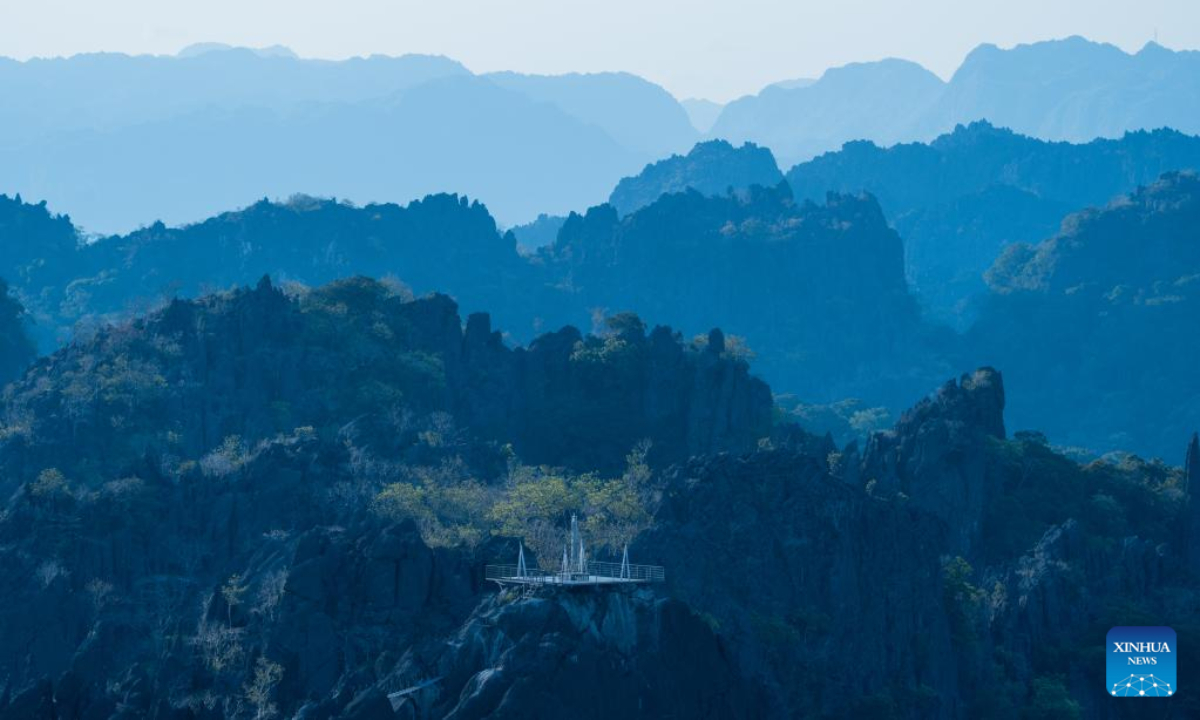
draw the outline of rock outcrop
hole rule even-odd
[[[782,448],[740,457],[726,455],[694,460],[670,473],[655,526],[631,551],[636,557],[667,566],[669,591],[709,618],[733,647],[743,668],[760,682],[771,717],[843,715],[883,698],[904,704],[927,692],[939,699],[908,708],[921,717],[954,717],[956,676],[947,622],[942,606],[940,554],[944,551],[944,534],[938,523],[909,504],[875,499],[828,473],[826,459]]]
[[[1010,386],[1010,421],[1015,427],[1036,428],[1060,444],[1086,447],[1098,452],[1128,450],[1146,456],[1173,457],[1180,439],[1200,425],[1200,386],[1195,382],[1190,359],[1200,355],[1200,337],[1193,329],[1200,311],[1200,247],[1193,229],[1200,223],[1200,175],[1168,172],[1158,181],[1102,208],[1090,209],[1067,218],[1058,234],[1034,245],[1016,244],[1006,249],[986,275],[991,290],[981,308],[979,320],[966,336],[970,360],[1002,367]]]
[[[410,654],[398,668],[397,677],[441,677],[436,697],[416,698],[416,717],[475,718],[654,718],[670,716],[694,718],[761,718],[763,710],[731,654],[709,625],[682,603],[647,592],[591,591],[557,593],[520,601],[504,593],[484,601],[448,643],[436,643]]]
[[[1018,243],[1035,243],[1056,234],[1064,217],[1154,182],[1165,172],[1200,167],[1200,139],[1171,129],[1130,132],[1074,144],[1041,140],[975,118],[932,141],[891,146],[859,140],[791,168],[786,176],[797,197],[818,201],[828,192],[869,192],[877,197],[888,219],[904,239],[906,274],[928,314],[963,330],[975,320],[977,299],[988,290],[982,276],[1006,246]]]
[[[774,187],[782,181],[783,177],[770,150],[750,143],[736,147],[723,140],[713,140],[697,144],[685,156],[675,155],[646,166],[639,175],[622,179],[610,195],[608,202],[624,216],[653,203],[664,194],[677,193],[692,189],[705,195],[723,195],[730,192],[743,192],[752,186]]]
[[[860,476],[875,492],[888,496],[902,494],[918,507],[941,519],[950,529],[950,545],[958,554],[969,555],[982,530],[985,505],[997,491],[998,480],[990,464],[988,443],[1005,439],[1003,411],[1005,403],[1004,388],[1000,373],[990,368],[982,368],[956,381],[949,381],[932,396],[922,401],[903,415],[893,430],[873,434],[864,451]]]

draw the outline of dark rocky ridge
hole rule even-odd
[[[571,326],[536,339],[528,348],[508,349],[482,313],[470,316],[464,329],[453,301],[440,295],[409,301],[378,282],[362,279],[345,280],[292,299],[263,279],[256,288],[172,304],[142,320],[101,331],[92,341],[76,343],[37,364],[5,393],[8,432],[0,447],[7,488],[33,479],[42,468],[55,467],[88,484],[101,481],[101,470],[138,465],[146,455],[198,458],[233,435],[250,444],[305,426],[329,434],[354,420],[368,438],[392,421],[382,416],[399,408],[419,416],[442,412],[481,441],[509,442],[529,462],[608,470],[639,440],[649,438],[660,463],[720,450],[747,450],[769,432],[771,397],[767,385],[749,375],[747,364],[722,352],[717,341],[697,350],[664,326],[647,333],[640,320],[627,314],[613,319],[608,337],[584,336]]]
[[[877,196],[887,217],[905,241],[905,272],[933,317],[964,329],[975,319],[977,298],[987,291],[982,276],[1005,246],[1037,242],[1056,233],[1063,218],[1072,212],[1102,204],[1152,182],[1168,171],[1200,167],[1200,138],[1165,129],[1127,133],[1116,139],[1097,139],[1085,143],[1047,142],[981,121],[960,127],[929,142],[882,147],[870,142],[854,142],[789,169],[787,178],[798,198],[821,199],[828,192],[869,192]]]
[[[771,151],[747,142],[737,148],[721,139],[696,144],[685,156],[675,155],[648,165],[636,176],[623,178],[610,194],[608,202],[623,216],[653,203],[664,194],[680,193],[692,189],[706,195],[722,195],[732,191],[744,191],[753,186],[774,187],[784,180]]]
[[[917,310],[903,278],[901,240],[887,225],[877,202],[870,196],[829,195],[823,205],[794,201],[786,183],[774,188],[752,187],[741,197],[706,197],[695,191],[669,195],[623,219],[608,205],[568,218],[555,243],[538,254],[555,276],[565,277],[575,301],[587,307],[638,308],[643,315],[666,318],[678,327],[697,329],[698,317],[744,339],[756,357],[756,368],[778,389],[823,402],[861,395],[899,406],[909,401],[918,380],[937,371],[928,354]]]
[[[956,529],[948,544],[957,554],[969,556],[982,531],[984,509],[996,491],[994,478],[989,477],[988,442],[1005,439],[1003,414],[1005,400],[1000,374],[988,367],[962,377],[959,382],[951,381],[902,416],[893,430],[873,434],[865,450],[861,477],[868,483],[877,482],[876,492],[887,494],[903,493],[915,506],[923,509]]]
[[[770,716],[781,717],[799,713],[811,716],[842,715],[866,698],[900,687],[940,697],[922,710],[921,717],[953,717],[956,680],[948,626],[941,606],[939,553],[944,547],[944,530],[934,519],[913,509],[875,500],[831,474],[825,457],[782,448],[743,457],[723,456],[695,460],[670,472],[656,527],[641,538],[636,548],[639,557],[651,555],[671,568],[671,592],[709,614],[737,651],[740,664],[757,680]]]
[[[422,716],[453,718],[594,718],[633,717],[746,718],[761,717],[765,710],[723,641],[684,602],[656,597],[653,592],[578,592],[514,602],[505,595],[484,600],[449,642],[432,643],[427,651],[437,658],[427,663],[408,657],[397,672],[414,678],[425,672],[436,672],[444,689],[434,700],[418,704]]]
[[[1010,247],[988,272],[990,292],[982,306],[980,318],[967,337],[967,362],[984,360],[1004,369],[1014,391],[1009,395],[1010,425],[1037,428],[1061,443],[1103,449],[1129,449],[1166,458],[1178,452],[1179,441],[1200,426],[1200,390],[1191,361],[1200,351],[1200,338],[1194,330],[1200,309],[1196,278],[1200,276],[1200,248],[1194,229],[1200,221],[1200,178],[1191,173],[1168,173],[1159,181],[1103,208],[1092,209],[1067,218],[1059,234],[1036,245],[1018,244]]]
[[[467,313],[485,309],[520,343],[560,325],[587,326],[598,312],[632,311],[667,322],[691,336],[716,326],[745,339],[759,359],[761,371],[783,389],[826,401],[850,395],[883,396],[899,405],[942,374],[914,358],[920,345],[916,311],[903,281],[901,240],[888,228],[876,203],[868,197],[833,196],[823,205],[794,202],[785,185],[729,197],[707,197],[694,193],[668,196],[621,220],[609,205],[567,219],[554,245],[529,258],[519,255],[512,234],[500,235],[483,205],[455,196],[433,196],[406,206],[378,205],[356,208],[336,202],[298,199],[284,205],[265,202],[188,227],[171,229],[158,224],[126,236],[105,238],[79,248],[52,243],[65,223],[42,210],[22,210],[39,217],[37,232],[19,232],[13,245],[40,267],[37,282],[21,282],[20,265],[7,272],[36,321],[43,350],[70,334],[76,325],[89,328],[178,296],[193,296],[208,289],[253,283],[266,272],[280,282],[320,283],[357,274],[397,277],[418,293],[437,291],[452,294]],[[879,363],[882,355],[913,360],[901,387]]]
[[[9,390],[0,460],[18,482],[0,521],[0,672],[7,679],[0,717],[244,719],[255,714],[250,691],[261,657],[279,669],[266,697],[284,715],[338,720],[392,718],[386,692],[440,675],[439,690],[418,702],[434,716],[607,717],[655,717],[668,705],[701,717],[1006,717],[1026,709],[1102,717],[1085,638],[1119,616],[1174,626],[1185,644],[1199,640],[1195,583],[1173,541],[1196,522],[1182,508],[1184,471],[1134,459],[1078,466],[1027,433],[1005,439],[1001,377],[986,368],[946,386],[859,453],[789,427],[764,428],[732,407],[770,408],[718,330],[694,348],[621,315],[603,338],[556,332],[527,349],[508,350],[480,315],[461,326],[452,303],[442,296],[407,302],[377,283],[356,279],[291,298],[264,282],[256,289],[183,302],[55,354]],[[654,525],[633,544],[635,561],[665,564],[669,581],[650,595],[583,596],[525,601],[491,595],[479,566],[515,555],[513,539],[495,536],[473,547],[429,547],[412,521],[392,522],[370,509],[379,485],[454,459],[491,486],[503,481],[507,439],[517,453],[585,467],[620,464],[628,439],[588,398],[606,398],[617,417],[671,449],[657,481]],[[538,443],[523,437],[524,411],[500,403],[514,378],[530,409],[546,415],[554,400],[582,403]],[[207,425],[245,434],[240,447],[205,437]],[[124,402],[137,409],[120,425],[100,422]],[[64,470],[60,478],[40,472],[47,461]],[[184,375],[205,375],[201,395]],[[711,427],[691,441],[684,428]],[[951,561],[962,553],[976,570]]]

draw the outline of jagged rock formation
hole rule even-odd
[[[829,473],[826,457],[785,448],[743,457],[722,456],[695,460],[669,474],[655,527],[636,546],[637,555],[668,565],[670,589],[691,605],[708,613],[736,650],[740,663],[763,682],[761,692],[772,716],[803,715],[808,716],[843,715],[853,710],[870,713],[871,704],[894,689],[907,710],[923,717],[954,717],[955,672],[948,628],[941,606],[939,552],[943,545],[942,531],[933,519],[900,504],[877,501]]]
[[[749,191],[738,197],[706,197],[694,192],[667,197],[621,220],[609,205],[567,219],[556,242],[532,258],[519,255],[513,234],[500,234],[484,206],[456,196],[433,196],[406,206],[372,205],[359,209],[340,203],[299,198],[283,205],[265,202],[188,227],[170,229],[158,224],[126,236],[106,238],[79,248],[38,251],[35,238],[18,238],[45,271],[46,281],[16,285],[34,315],[44,351],[53,347],[56,335],[78,325],[88,328],[177,296],[193,296],[207,288],[253,283],[266,272],[278,281],[317,284],[357,274],[397,277],[418,293],[437,291],[452,295],[467,313],[485,310],[520,343],[565,324],[587,326],[597,315],[629,311],[661,319],[691,336],[718,326],[743,339],[760,360],[760,370],[780,388],[824,401],[856,394],[902,404],[942,373],[927,369],[918,356],[917,312],[903,281],[901,241],[887,226],[876,203],[867,197],[833,196],[823,205],[793,202],[786,186]],[[42,208],[22,207],[46,224],[58,223]],[[899,379],[885,369],[911,360]]]
[[[441,412],[483,440],[510,442],[528,461],[608,470],[643,438],[654,442],[653,456],[663,463],[710,451],[749,449],[769,432],[771,401],[768,386],[750,376],[745,362],[711,348],[693,348],[666,327],[655,328],[649,335],[635,315],[618,316],[608,337],[584,336],[570,326],[514,351],[503,344],[486,315],[471,315],[464,331],[454,302],[442,295],[411,301],[374,281],[354,278],[290,298],[264,278],[254,290],[180,301],[130,325],[103,330],[91,342],[75,344],[40,362],[5,394],[9,429],[0,445],[0,461],[7,469],[4,487],[33,480],[42,469],[53,466],[90,485],[102,482],[104,469],[136,465],[148,454],[198,458],[233,435],[250,444],[303,426],[331,432],[354,420],[367,438],[394,421],[386,415],[399,409],[422,416]],[[59,423],[59,412],[72,418],[68,428]]]
[[[416,677],[431,673],[441,678],[438,697],[418,704],[418,717],[473,718],[653,718],[671,716],[695,718],[760,718],[764,710],[721,638],[681,601],[655,597],[653,592],[578,592],[519,601],[501,594],[484,601],[448,643],[436,642],[404,659],[396,673]],[[427,660],[416,657],[423,652],[433,656]]]
[[[968,555],[983,530],[984,509],[996,490],[996,478],[989,476],[989,443],[1004,439],[1004,390],[1000,374],[991,368],[983,368],[956,381],[951,381],[902,416],[893,430],[873,434],[864,452],[861,476],[866,483],[875,483],[874,492],[885,494],[903,493],[914,505],[941,519],[954,529],[948,545],[958,554]]]
[[[1173,543],[1182,518],[1182,470],[1134,459],[1077,466],[1028,432],[1005,440],[1000,376],[986,368],[946,386],[859,453],[791,426],[769,426],[770,397],[718,329],[693,344],[627,314],[613,317],[602,335],[585,336],[569,328],[511,350],[480,313],[462,323],[453,302],[441,295],[411,301],[381,283],[358,279],[288,296],[264,279],[257,287],[173,304],[47,357],[6,392],[0,459],[10,498],[0,516],[0,630],[0,718],[240,720],[269,712],[327,720],[394,718],[387,693],[439,677],[400,709],[404,716],[660,716],[672,709],[691,717],[977,717],[1039,709],[1059,696],[1056,716],[1094,707],[1098,690],[1078,641],[1117,616],[1171,624],[1192,643],[1195,585]],[[637,561],[666,564],[668,583],[633,595],[497,596],[483,582],[482,564],[514,557],[515,537],[430,534],[427,518],[413,511],[398,520],[379,509],[380,488],[498,493],[520,459],[609,472],[643,436],[652,438],[660,455],[639,469],[652,522],[630,548]],[[553,472],[532,502],[556,502]],[[871,478],[880,467],[895,470],[892,480]]]
[[[555,244],[539,253],[548,268],[568,283],[574,301],[586,307],[633,308],[644,315],[664,318],[685,331],[700,332],[714,325],[742,338],[756,357],[756,367],[779,389],[824,402],[856,394],[902,404],[912,393],[913,377],[932,372],[920,354],[921,336],[917,311],[903,279],[901,239],[889,229],[877,203],[869,196],[830,195],[824,205],[794,202],[786,184],[773,188],[752,187],[741,197],[706,197],[695,191],[666,196],[624,219],[609,205],[567,218]],[[906,378],[895,378],[887,368],[899,368],[903,357]]]
[[[1193,330],[1198,311],[1197,278],[1200,271],[1200,248],[1193,231],[1200,219],[1200,178],[1190,173],[1168,173],[1162,180],[1104,208],[1085,211],[1066,220],[1060,234],[1036,245],[1011,246],[988,272],[990,292],[967,339],[969,360],[983,360],[1004,368],[1009,387],[1010,426],[1039,428],[1058,442],[1101,450],[1130,449],[1165,458],[1177,453],[1179,440],[1200,424],[1200,394],[1189,359],[1200,353],[1200,339]]]
[[[1200,167],[1200,138],[1165,129],[1127,133],[1118,139],[1098,139],[1082,144],[1045,142],[981,121],[958,127],[927,144],[908,144],[887,148],[865,141],[847,143],[839,150],[793,167],[786,175],[798,198],[819,199],[827,192],[869,192],[877,196],[886,215],[905,241],[906,275],[934,317],[965,329],[975,317],[974,301],[987,290],[982,276],[1005,246],[1016,243],[1037,242],[1053,235],[1066,215],[1151,183],[1165,172]]]
[[[685,156],[675,155],[648,165],[637,176],[622,178],[609,197],[609,202],[620,214],[625,215],[651,204],[664,194],[679,193],[691,189],[706,195],[722,195],[732,191],[743,191],[754,185],[773,188],[784,179],[770,150],[747,142],[737,148],[721,139],[696,144]]]

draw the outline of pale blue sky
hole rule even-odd
[[[476,72],[505,69],[545,73],[625,69],[656,81],[680,97],[700,96],[724,101],[784,78],[815,76],[829,66],[891,56],[915,60],[947,78],[970,49],[984,41],[1002,46],[1078,34],[1134,51],[1158,33],[1160,43],[1176,49],[1200,48],[1200,0],[906,0],[727,0],[723,2],[667,0],[205,0],[0,0],[0,55],[23,58],[103,50],[169,54],[192,42],[214,41],[253,46],[285,44],[304,56],[334,58],[369,54],[436,53],[456,58]]]

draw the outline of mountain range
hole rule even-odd
[[[908,143],[885,149],[869,142],[855,142],[789,169],[787,178],[798,198],[822,199],[826,192],[870,192],[905,241],[906,274],[931,317],[963,330],[970,325],[976,311],[974,303],[985,290],[983,275],[1004,247],[1017,242],[1035,243],[1054,235],[1067,214],[1107,202],[1155,181],[1166,171],[1200,169],[1200,138],[1171,130],[1140,131],[1084,143],[1046,142],[983,122],[974,122],[926,143]]]
[[[175,57],[88,56],[1,64],[0,236],[0,720],[333,720],[579,718],[1050,720],[1200,717],[1200,665],[1181,661],[1171,700],[1115,700],[1100,657],[1105,633],[1115,626],[1170,626],[1184,661],[1200,641],[1200,324],[1200,141],[1192,125],[1196,55],[1149,46],[1136,55],[1072,38],[1007,50],[979,47],[949,83],[904,60],[857,64],[778,84],[728,106],[676,101],[661,88],[627,73],[549,76],[475,72],[437,56],[308,61],[281,47],[191,46]],[[605,564],[646,583],[504,587],[497,575],[595,581]],[[774,140],[705,136],[708,121]]]
[[[405,201],[450,190],[484,198],[503,226],[526,224],[541,214],[562,215],[601,202],[618,182],[651,161],[686,151],[701,137],[765,146],[787,167],[859,139],[883,144],[931,139],[961,124],[983,119],[1033,137],[1078,142],[1167,126],[1186,133],[1200,133],[1197,53],[1171,51],[1151,43],[1132,56],[1114,47],[1071,38],[1002,50],[985,44],[971,53],[948,83],[914,63],[895,59],[833,68],[817,79],[786,80],[720,107],[693,99],[681,104],[661,87],[628,73],[525,75],[508,72],[473,74],[458,62],[439,56],[366,57],[340,61],[302,59],[283,48],[256,50],[202,44],[176,56],[91,55],[22,61],[0,59],[0,92],[10,100],[0,111],[0,192],[44,199],[93,234],[125,233],[155,218],[172,225],[196,221],[265,196],[278,199],[297,193],[352,198],[359,202]]]
[[[563,212],[601,200],[618,180],[651,159],[687,149],[698,136],[680,105],[661,88],[629,74],[613,73],[544,77],[502,73],[476,77],[458,63],[441,57],[418,56],[357,58],[344,61],[318,61],[237,49],[218,49],[179,57],[102,54],[20,62],[0,59],[0,92],[13,100],[0,110],[0,188],[48,199],[53,207],[67,207],[93,233],[135,229],[152,206],[157,219],[173,224],[199,220],[226,207],[246,205],[263,196],[286,197],[297,192],[371,200],[404,199],[452,189],[487,197],[502,219],[511,224],[547,212]]]
[[[171,229],[159,222],[136,232],[82,243],[68,219],[51,215],[45,206],[9,200],[0,203],[0,225],[18,226],[0,277],[11,277],[43,349],[179,295],[191,298],[208,290],[249,283],[267,273],[278,282],[314,285],[357,274],[394,278],[418,294],[439,290],[455,297],[467,311],[489,310],[519,344],[561,325],[590,326],[596,318],[629,310],[655,315],[687,333],[699,335],[720,324],[757,354],[764,371],[786,389],[813,400],[830,401],[851,395],[886,396],[889,403],[905,403],[917,392],[912,385],[937,375],[919,373],[914,349],[922,344],[916,307],[904,283],[902,240],[889,229],[876,201],[868,197],[832,195],[820,204],[795,201],[784,183],[770,189],[753,186],[740,195],[707,196],[695,191],[663,196],[623,218],[608,204],[566,217],[552,244],[522,256],[514,232],[501,233],[486,207],[461,196],[436,195],[402,206],[387,204],[356,207],[343,202],[299,197],[285,204],[266,201],[189,226]],[[915,361],[905,373],[914,383],[898,384],[887,380],[901,357]],[[887,364],[869,349],[886,350]]]
[[[660,318],[691,335],[726,327],[730,351],[749,356],[775,389],[811,405],[854,398],[895,413],[952,368],[987,362],[1005,366],[1019,381],[1009,408],[1018,427],[1043,429],[1054,441],[1097,451],[1130,450],[1161,457],[1198,421],[1178,399],[1194,389],[1182,346],[1195,313],[1188,302],[1188,280],[1200,271],[1187,235],[1199,190],[1193,174],[1176,172],[1111,204],[1066,217],[1060,233],[1045,240],[1017,240],[998,252],[984,291],[973,298],[979,313],[960,336],[924,316],[904,276],[903,239],[891,229],[874,197],[830,193],[823,204],[794,199],[788,183],[707,196],[693,189],[667,195],[623,217],[610,204],[564,218],[553,242],[530,254],[519,251],[514,233],[501,233],[485,207],[457,196],[433,196],[410,204],[357,206],[302,197],[284,205],[266,202],[180,229],[159,225],[81,245],[70,221],[18,200],[0,200],[0,227],[11,228],[4,269],[44,351],[174,298],[247,283],[267,272],[283,284],[312,285],[365,272],[384,277],[403,292],[447,291],[471,312],[491,308],[517,345],[560,325],[591,325],[626,310]],[[1119,258],[1152,244],[1159,264],[1153,272]],[[28,343],[13,342],[10,366],[17,369],[29,356]],[[860,433],[879,424],[870,411],[855,420]],[[1060,256],[1071,260],[1074,276],[1061,281]],[[1093,404],[1099,384],[1112,389],[1102,407]],[[971,131],[990,138],[996,131],[978,127]],[[1133,345],[1115,338],[1144,337]],[[989,191],[993,201],[1010,191]]]
[[[1151,42],[1132,55],[1114,46],[1072,37],[1003,49],[983,44],[971,52],[947,82],[915,63],[894,59],[830,69],[812,84],[792,88],[775,86],[727,104],[709,134],[736,143],[751,141],[769,147],[784,164],[801,162],[853,140],[870,140],[884,146],[907,141],[927,141],[960,125],[982,119],[1040,139],[1086,142],[1098,137],[1115,138],[1128,131],[1166,127],[1193,134],[1200,132],[1200,52],[1173,51]]]
[[[863,445],[837,446],[773,416],[770,392],[717,328],[696,341],[628,314],[612,317],[593,335],[569,327],[510,349],[484,313],[463,318],[445,295],[410,298],[391,284],[360,278],[285,292],[264,278],[254,286],[169,303],[58,350],[5,389],[0,453],[6,504],[0,516],[0,659],[2,720],[117,718],[213,720],[275,714],[336,720],[388,720],[397,714],[454,718],[605,717],[843,717],[910,718],[1100,717],[1107,697],[1093,639],[1124,617],[1170,622],[1184,647],[1200,639],[1195,606],[1200,516],[1186,494],[1200,476],[1200,439],[1192,438],[1183,468],[1131,457],[1079,464],[1051,449],[1038,433],[1007,431],[1005,380],[988,367],[946,382]],[[522,537],[532,566],[539,528],[550,528],[551,567],[564,513],[582,512],[595,558],[620,553],[667,567],[665,584],[635,590],[523,595],[490,587],[484,564],[513,561]],[[1181,692],[1172,709],[1193,714],[1197,702]],[[1197,678],[1195,668],[1181,665],[1180,686]]]

